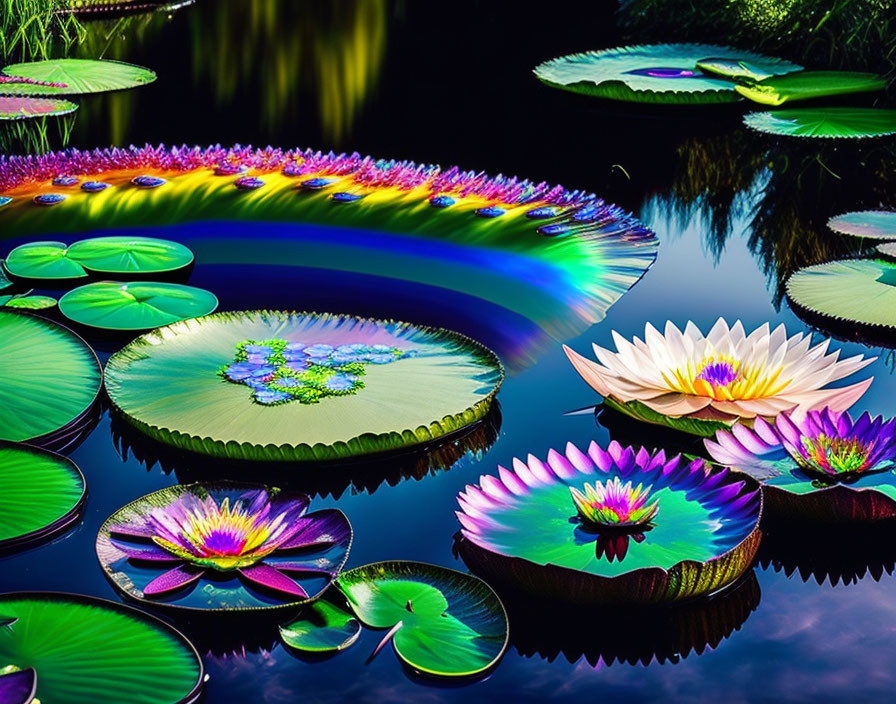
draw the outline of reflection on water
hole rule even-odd
[[[190,15],[192,31],[193,80],[211,86],[216,102],[222,110],[249,108],[258,112],[263,128],[273,130],[287,123],[297,111],[318,113],[324,136],[336,143],[347,134],[376,84],[385,54],[388,21],[387,0],[330,0],[324,3],[289,0],[228,0],[225,12],[214,2],[201,3]],[[247,94],[239,91],[247,86],[255,88]]]

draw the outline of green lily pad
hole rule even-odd
[[[875,137],[896,134],[896,110],[869,108],[837,107],[833,108],[807,108],[789,109],[772,112],[756,112],[747,114],[743,119],[747,126],[758,131],[775,135],[816,138],[860,138]]]
[[[195,701],[203,685],[204,673],[201,661],[195,650],[183,636],[163,622],[137,610],[107,601],[75,595],[32,593],[13,593],[0,596],[0,614],[17,619],[8,628],[0,628],[0,662],[22,669],[33,668],[37,674],[37,697],[43,702],[65,704],[138,704],[182,703]]]
[[[57,305],[57,301],[53,297],[38,295],[8,295],[4,296],[0,296],[0,307],[29,310],[44,310],[52,308]]]
[[[833,217],[829,220],[828,225],[833,231],[840,233],[857,237],[880,240],[896,240],[896,212],[879,210],[868,210],[847,213]]]
[[[743,62],[768,75],[776,75],[801,70],[800,66],[783,60],[729,47],[703,44],[663,44],[625,47],[569,55],[548,61],[535,68],[535,75],[548,85],[578,93],[625,101],[654,103],[681,104],[732,102],[740,99],[731,80],[707,73],[698,68],[698,62],[706,58]]]
[[[310,605],[299,618],[279,628],[281,637],[286,644],[295,649],[306,652],[319,653],[340,651],[354,644],[361,632],[361,624],[353,615],[324,600],[320,600]]]
[[[6,268],[10,275],[28,279],[42,279],[63,280],[87,277],[90,272],[103,274],[130,275],[162,274],[180,270],[193,262],[193,254],[189,249],[177,243],[161,239],[140,237],[111,236],[87,239],[68,245],[60,242],[46,241],[33,242],[17,247],[7,256]]]
[[[83,325],[109,330],[146,330],[211,313],[218,307],[218,299],[210,292],[199,288],[177,284],[154,282],[98,282],[82,286],[65,294],[59,301],[60,311],[70,320]]]
[[[43,437],[65,428],[82,417],[95,401],[102,385],[102,375],[97,358],[84,341],[69,330],[43,319],[0,308],[0,440],[40,442]]]
[[[0,442],[0,550],[28,541],[40,539],[71,525],[83,504],[86,494],[86,485],[83,475],[72,461],[63,456],[23,444]]]
[[[67,88],[61,89],[63,94],[74,95],[105,92],[132,88],[150,83],[156,80],[156,74],[150,70],[142,67],[116,61],[81,59],[56,59],[52,60],[14,64],[4,67],[3,71],[6,75],[25,78],[45,82],[66,84]]]
[[[500,600],[487,584],[470,575],[428,564],[405,561],[393,561],[370,564],[341,573],[336,583],[363,624],[371,628],[390,629],[380,648],[390,637],[397,655],[410,666],[426,674],[450,677],[470,676],[486,671],[498,661],[506,649],[509,634],[505,610]]]
[[[776,106],[784,103],[836,95],[879,91],[885,89],[887,80],[877,74],[869,73],[834,71],[803,71],[781,76],[774,76],[761,81],[736,86],[735,90],[745,97],[757,103]]]
[[[66,93],[66,90],[60,86],[46,85],[39,83],[23,81],[19,82],[11,80],[0,81],[0,96],[45,96],[62,95]]]
[[[4,261],[0,258],[0,292],[12,286],[13,284],[6,275],[5,270],[3,266]]]
[[[735,81],[761,81],[776,74],[769,71],[767,65],[754,63],[744,60],[720,58],[707,58],[697,61],[696,67],[704,73]]]
[[[800,269],[791,276],[786,285],[787,296],[796,305],[817,315],[852,323],[896,329],[896,264],[879,260],[861,259],[835,261]]]
[[[37,117],[48,117],[64,115],[76,111],[79,105],[67,100],[23,96],[0,96],[0,121],[27,119]]]

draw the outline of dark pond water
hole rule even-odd
[[[314,146],[512,174],[588,189],[630,208],[658,233],[661,243],[657,263],[597,326],[566,342],[584,353],[592,341],[610,346],[612,329],[627,337],[642,333],[645,322],[710,325],[720,316],[754,327],[768,320],[793,332],[809,329],[780,301],[780,277],[796,267],[844,251],[822,228],[827,217],[842,210],[879,205],[896,163],[886,145],[826,147],[780,144],[743,131],[739,107],[664,111],[606,104],[544,88],[529,72],[536,63],[552,56],[624,42],[612,3],[555,3],[540,12],[509,3],[334,2],[329,4],[266,0],[202,1],[173,15],[119,27],[110,36],[109,54],[154,67],[161,78],[146,89],[85,102],[74,129],[76,146],[154,142]],[[452,701],[749,702],[887,701],[896,687],[896,584],[890,574],[896,554],[890,535],[871,533],[847,536],[811,535],[799,546],[772,533],[751,576],[732,593],[700,605],[620,622],[603,614],[563,613],[546,603],[524,604],[512,612],[512,644],[498,668],[482,681],[448,687],[415,678],[388,652],[365,664],[379,636],[366,631],[358,645],[333,658],[312,663],[279,647],[270,628],[246,635],[233,628],[208,630],[181,623],[207,655],[209,702],[448,702]],[[662,442],[649,427],[604,429],[591,414],[564,415],[596,400],[554,342],[526,347],[538,332],[496,308],[492,322],[465,296],[384,279],[302,268],[300,257],[277,266],[240,266],[236,255],[198,263],[190,282],[218,293],[223,309],[266,307],[347,311],[451,327],[468,333],[507,356],[524,349],[500,394],[500,427],[495,444],[445,470],[402,479],[400,466],[374,466],[356,486],[295,474],[294,486],[320,492],[315,506],[342,508],[356,529],[349,566],[398,557],[464,569],[452,554],[457,491],[515,457],[615,438],[653,445]],[[82,525],[52,543],[0,559],[0,590],[61,590],[119,599],[95,562],[94,539],[101,522],[117,508],[151,491],[209,469],[188,462],[148,466],[117,451],[108,414],[72,456],[87,476],[91,494]],[[265,232],[265,227],[200,224],[157,231],[164,237],[225,249]],[[860,404],[874,413],[894,415],[893,354],[876,349],[875,382]],[[0,257],[16,244],[15,233],[3,232]],[[843,342],[844,354],[868,352],[867,346]]]

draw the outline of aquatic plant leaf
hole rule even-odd
[[[193,254],[189,249],[177,243],[154,238],[118,236],[85,239],[68,246],[62,242],[45,241],[31,242],[17,247],[7,256],[6,265],[8,272],[13,276],[30,279],[66,279],[85,278],[89,272],[119,275],[139,275],[169,273],[183,268],[193,263]]]
[[[83,325],[110,330],[146,330],[211,313],[218,307],[218,300],[212,293],[203,289],[178,284],[157,282],[96,282],[77,288],[65,294],[59,301],[60,310],[68,319]]]
[[[0,81],[0,96],[47,96],[62,95],[66,94],[65,88],[57,85],[49,85],[39,82],[33,82],[8,80],[6,81]]]
[[[705,58],[698,61],[696,65],[703,73],[739,82],[748,81],[760,81],[777,74],[768,71],[766,67],[761,64],[756,64],[745,60],[718,58]]]
[[[10,296],[0,296],[0,305],[9,308],[31,310],[44,310],[55,307],[57,303],[56,299],[48,296],[36,295],[22,295]]]
[[[292,608],[313,601],[329,587],[348,558],[352,540],[352,527],[341,510],[325,509],[306,514],[310,501],[306,494],[253,484],[215,482],[178,485],[148,494],[118,510],[101,526],[96,542],[97,557],[109,580],[132,599],[156,606],[196,611],[253,611]],[[227,526],[216,531],[210,526]]]
[[[609,397],[604,397],[604,403],[607,407],[640,421],[652,424],[664,426],[680,432],[703,437],[712,437],[718,430],[730,428],[731,423],[720,420],[706,420],[689,417],[672,417],[653,410],[644,404],[636,401],[619,402]]]
[[[4,266],[4,260],[0,259],[0,291],[10,288],[13,284],[9,279],[6,274]]]
[[[836,95],[879,91],[886,88],[886,79],[878,74],[843,71],[803,71],[781,76],[774,76],[758,82],[738,85],[734,88],[738,93],[755,102],[767,105],[777,106],[784,103]]]
[[[75,103],[65,100],[24,96],[0,96],[0,121],[7,120],[17,120],[38,117],[48,117],[64,115],[75,111],[79,107]]]
[[[79,420],[95,401],[102,385],[102,373],[95,355],[83,340],[68,330],[47,320],[0,309],[0,387],[0,440],[41,442],[43,438]]]
[[[156,80],[156,74],[146,68],[116,61],[67,58],[14,64],[4,67],[3,72],[9,76],[25,78],[38,81],[64,84],[67,88],[61,89],[64,94],[75,95],[95,93],[127,89],[150,83]]]
[[[473,341],[450,331],[418,327],[403,323],[318,314],[301,314],[266,311],[215,314],[179,323],[142,336],[110,358],[106,368],[108,391],[113,403],[131,424],[151,437],[182,448],[221,457],[274,460],[318,460],[374,453],[420,444],[467,426],[485,416],[503,379],[503,369],[495,354]],[[283,403],[270,406],[256,401],[257,392],[246,383],[225,383],[220,373],[233,370],[235,351],[248,340],[264,341],[274,338],[296,345],[294,365],[313,361],[316,349],[330,347],[350,349],[354,345],[381,345],[415,353],[387,364],[368,363],[360,371],[364,386],[357,394],[320,398],[318,403]],[[280,369],[258,370],[262,382]]]
[[[66,527],[72,523],[81,507],[86,495],[86,483],[78,468],[66,457],[21,444],[0,442],[0,549],[29,540],[42,538]]]
[[[318,600],[309,606],[298,618],[279,628],[281,637],[286,644],[299,651],[320,653],[342,650],[354,644],[361,632],[361,624],[353,615],[324,600]]]
[[[481,477],[478,486],[467,486],[458,498],[463,539],[459,545],[462,558],[473,571],[499,583],[512,582],[525,591],[574,603],[651,603],[684,599],[713,592],[739,578],[750,565],[760,540],[761,493],[756,482],[725,470],[714,473],[703,460],[688,461],[680,456],[667,459],[664,452],[652,453],[611,442],[606,451],[592,443],[585,453],[569,443],[564,454],[551,450],[545,462],[531,455],[527,462],[514,460],[513,471],[500,467],[497,475]],[[616,479],[649,488],[650,500],[657,502],[658,510],[651,526],[607,531],[581,522],[570,490],[597,481]]]
[[[852,236],[880,240],[896,240],[896,212],[880,210],[866,210],[847,213],[833,217],[828,221],[828,225],[833,231]]]
[[[198,654],[183,636],[164,623],[135,609],[106,601],[83,596],[33,593],[12,593],[0,595],[0,612],[18,619],[11,627],[0,629],[0,661],[22,668],[33,668],[37,674],[37,698],[44,702],[64,702],[68,704],[150,704],[193,701],[202,687],[204,672]]]
[[[7,704],[29,704],[33,701],[37,684],[36,673],[32,667],[9,672],[0,671],[0,702]]]
[[[756,112],[745,115],[744,121],[747,126],[758,131],[775,135],[816,138],[861,138],[874,137],[896,134],[896,110],[871,108],[836,107],[820,108],[787,109],[770,112]]]
[[[816,315],[853,324],[882,327],[896,332],[896,263],[872,259],[852,259],[835,261],[800,269],[789,278],[786,284],[787,297],[795,305]]]
[[[435,676],[458,677],[474,675],[489,669],[499,660],[506,648],[509,634],[506,613],[497,595],[482,581],[469,575],[429,564],[403,561],[392,561],[366,565],[341,573],[336,583],[354,612],[365,625],[372,628],[389,629],[396,654],[409,665],[419,671]]]
[[[550,86],[585,94],[624,101],[677,104],[732,102],[740,99],[731,80],[702,71],[697,65],[702,59],[727,60],[748,63],[754,70],[774,75],[801,70],[800,66],[783,60],[729,47],[703,44],[662,44],[624,47],[569,55],[548,61],[535,68],[535,75]]]

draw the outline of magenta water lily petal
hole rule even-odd
[[[178,485],[150,495],[122,509],[105,523],[96,542],[99,559],[113,581],[137,598],[188,608],[217,609],[269,608],[304,602],[317,597],[333,580],[347,558],[352,537],[350,524],[340,510],[330,509],[305,515],[310,503],[308,496],[265,487],[252,487],[224,482],[217,484]],[[211,601],[206,597],[200,582],[212,580]]]

